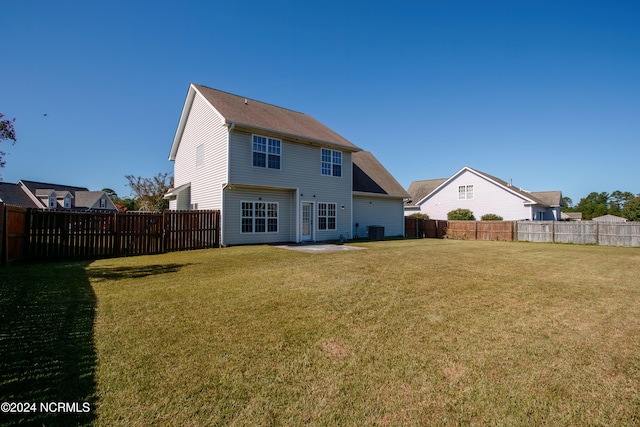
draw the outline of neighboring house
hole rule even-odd
[[[7,204],[30,208],[43,209],[62,209],[78,211],[79,210],[106,210],[110,211],[117,210],[115,206],[106,193],[102,191],[90,191],[86,188],[23,180],[19,180],[17,184],[0,183],[0,201]]]
[[[33,199],[24,191],[20,185],[12,183],[0,182],[0,203],[28,208],[42,208],[41,204]]]
[[[495,214],[501,216],[505,220],[560,220],[562,195],[561,191],[531,192],[515,187],[509,183],[487,174],[466,166],[447,179],[416,181],[412,182],[408,191],[412,198],[405,206],[405,216],[414,213],[425,213],[432,219],[447,219],[448,212],[458,209],[470,209],[478,221],[484,214]]]
[[[355,237],[355,223],[359,224],[358,234],[361,238],[369,225],[383,225],[387,236],[404,234],[404,222],[402,212],[403,200],[408,196],[392,177],[371,155],[308,115],[192,83],[189,88],[169,157],[174,163],[174,187],[164,196],[170,200],[170,209],[187,210],[217,209],[221,211],[222,245],[336,240]]]
[[[582,219],[582,212],[561,212],[561,220],[566,221],[581,221]]]
[[[608,214],[601,216],[592,218],[593,221],[600,222],[627,222],[627,219],[619,216]]]

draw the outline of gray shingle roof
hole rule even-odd
[[[100,197],[104,192],[102,191],[77,191],[75,194],[75,199],[74,203],[76,208],[85,208],[89,209],[93,207]]]
[[[421,200],[432,192],[438,187],[448,180],[448,178],[444,178],[440,179],[436,179],[415,181],[411,182],[409,187],[408,192],[411,198],[411,201],[407,203],[407,206],[414,206]]]
[[[23,184],[28,188],[31,193],[35,195],[38,189],[52,189],[56,191],[68,191],[73,194],[77,191],[88,191],[87,187],[79,187],[64,185],[62,185],[47,183],[38,182],[23,180],[18,181]]]
[[[561,206],[562,202],[562,191],[546,191],[544,192],[531,192],[530,194],[534,196],[536,199],[549,206]]]
[[[232,94],[200,85],[192,84],[224,118],[229,123],[234,123],[240,127],[248,127],[253,129],[271,131],[275,133],[283,134],[293,138],[298,137],[309,142],[324,143],[356,151],[361,149],[340,135],[324,125],[309,115],[269,104],[248,98]]]
[[[20,206],[41,208],[45,208],[47,205],[41,206],[36,205],[33,201],[20,186],[19,184],[24,185],[28,191],[37,196],[47,196],[54,190],[59,197],[67,192],[71,194],[72,198],[72,209],[82,210],[89,209],[99,209],[99,206],[95,206],[98,200],[104,193],[103,191],[89,191],[86,187],[82,187],[54,184],[23,180],[20,180],[18,184],[14,184],[25,196],[31,202],[30,205],[24,204]]]
[[[11,183],[0,182],[0,201],[8,205],[12,205],[24,207],[29,208],[42,208],[42,206],[36,205],[34,201],[27,195],[19,185]]]
[[[401,197],[409,197],[409,195],[397,181],[371,153],[367,151],[360,151],[352,154],[353,168],[353,191],[362,192],[391,195]]]

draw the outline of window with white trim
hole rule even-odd
[[[201,144],[196,147],[196,167],[199,168],[204,166],[204,144]]]
[[[336,216],[337,210],[337,203],[324,203],[320,202],[322,203],[318,203],[318,230],[336,230],[337,226]]]
[[[71,207],[71,198],[68,196],[64,198],[63,204],[65,209],[70,209]]]
[[[251,201],[243,201],[241,204],[241,233],[278,233],[278,203],[273,202]]]
[[[281,140],[258,135],[253,135],[252,150],[253,167],[261,167],[271,169],[281,169]]]
[[[100,200],[100,208],[102,209],[106,209],[107,206],[106,199],[102,198]]]
[[[342,152],[323,148],[321,151],[321,171],[322,175],[330,176],[341,177],[342,156]]]
[[[473,185],[463,185],[458,187],[459,195],[459,200],[470,200],[474,198],[474,196]]]
[[[57,201],[55,196],[49,196],[49,208],[56,208],[57,206]]]

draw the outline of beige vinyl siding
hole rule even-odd
[[[205,101],[201,95],[196,94],[188,117],[176,156],[174,168],[174,188],[190,182],[190,205],[197,204],[199,210],[208,209],[222,209],[222,187],[227,181],[227,150],[228,130],[219,114]],[[204,148],[203,167],[196,167],[196,157],[197,147],[202,144]],[[177,207],[174,202],[175,209],[188,209],[187,204]]]
[[[352,167],[351,152],[342,152],[342,177],[325,176],[321,175],[321,147],[292,142],[282,138],[281,151],[281,169],[277,170],[252,166],[252,134],[247,132],[234,131],[231,133],[229,158],[230,164],[230,171],[229,182],[235,184],[257,185],[282,188],[298,189],[300,196],[300,202],[314,202],[314,240],[337,240],[342,235],[348,238],[352,236],[351,228],[352,202]],[[333,203],[337,204],[336,230],[318,230],[317,211],[319,202]],[[297,217],[293,216],[291,221],[295,222]],[[294,233],[290,240],[296,239]]]
[[[358,237],[362,238],[367,236],[367,226],[383,226],[385,229],[385,236],[404,236],[404,211],[402,199],[393,199],[377,197],[360,196],[354,195],[353,202],[353,206],[354,214],[353,218],[354,236],[355,234],[355,224],[359,223],[358,232]]]
[[[285,242],[295,241],[296,232],[295,209],[295,191],[289,190],[256,189],[243,189],[225,190],[224,202],[223,237],[223,245],[230,245]],[[278,233],[241,233],[241,202],[253,202],[278,203]]]

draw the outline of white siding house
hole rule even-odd
[[[165,197],[169,199],[170,209],[189,209],[193,210],[216,209],[221,210],[222,224],[222,245],[286,242],[322,241],[352,238],[354,229],[353,154],[360,153],[361,149],[308,115],[192,83],[189,89],[169,157],[174,163],[174,186]],[[398,232],[397,224],[403,224],[403,195],[393,194],[393,214],[385,210],[378,211],[377,217],[366,217],[365,221],[388,222],[390,216],[397,215],[392,232]]]
[[[405,216],[414,213],[425,213],[432,219],[447,219],[448,212],[458,209],[469,209],[478,221],[484,214],[495,214],[501,216],[505,220],[560,220],[562,195],[561,191],[537,192],[531,192],[515,187],[508,183],[485,173],[466,166],[447,179],[416,181],[412,182],[409,188],[412,200],[405,205]]]

